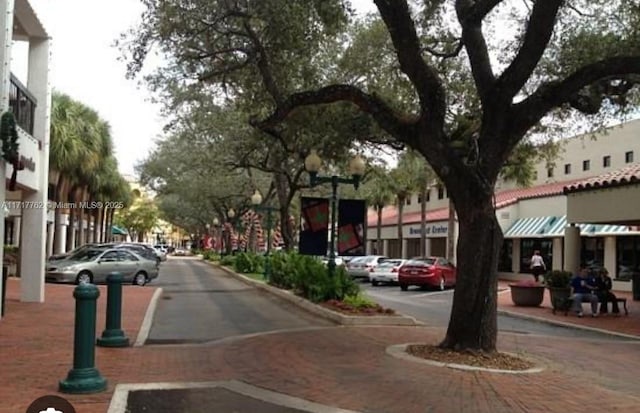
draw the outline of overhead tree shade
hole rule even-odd
[[[127,235],[127,233],[124,229],[120,228],[119,227],[114,225],[113,227],[112,225],[112,234],[115,235]]]

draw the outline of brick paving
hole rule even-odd
[[[442,329],[422,327],[328,327],[324,329],[257,336],[232,342],[194,346],[147,346],[140,348],[109,349],[97,348],[97,367],[109,382],[108,391],[92,395],[65,395],[80,413],[106,413],[115,383],[237,380],[320,403],[366,412],[422,413],[427,412],[580,412],[586,405],[591,410],[640,411],[640,382],[636,379],[640,366],[640,341],[576,341],[570,338],[555,338],[510,334],[499,335],[499,350],[523,353],[538,360],[548,368],[540,374],[514,375],[459,371],[399,360],[385,354],[386,346],[409,342],[436,342],[445,335]],[[7,317],[0,321],[0,413],[22,413],[33,399],[46,394],[57,394],[57,384],[72,366],[73,310],[72,287],[47,284],[45,304],[19,303],[18,295],[19,280],[9,280]],[[126,287],[125,294],[123,327],[131,339],[135,338],[154,287]],[[640,321],[633,307],[628,319],[579,319],[573,316],[551,316],[550,309],[541,308],[533,315],[553,317],[574,322],[596,322],[598,328],[621,326]],[[104,323],[104,287],[99,306],[97,333],[101,333]],[[513,310],[504,300],[510,298],[507,292],[500,297],[501,307]]]

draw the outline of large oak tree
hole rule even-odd
[[[364,78],[376,76],[378,61],[362,61],[361,68],[366,76],[340,76],[342,67],[329,65],[321,71],[314,70],[314,59],[331,47],[339,59],[347,57],[360,38],[347,35],[344,26],[350,22],[344,0],[193,0],[188,1],[145,0],[148,9],[131,45],[132,69],[135,73],[154,41],[171,58],[162,78],[188,74],[189,85],[237,86],[228,96],[234,99],[263,88],[269,93],[254,94],[261,104],[251,124],[270,135],[286,132],[291,119],[310,108],[347,102],[384,131],[390,142],[400,142],[422,154],[445,185],[456,208],[460,228],[457,249],[458,279],[449,326],[442,347],[495,352],[497,333],[497,263],[502,234],[496,218],[494,203],[494,185],[516,146],[552,117],[613,114],[637,102],[640,67],[640,2],[628,0],[546,0],[542,1],[474,0],[374,0],[390,48],[379,50],[383,62],[393,61],[396,73],[393,83],[411,90],[411,95],[385,93]],[[499,34],[497,28],[505,28],[512,32]]]

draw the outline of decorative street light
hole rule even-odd
[[[219,235],[219,221],[217,217],[214,217],[213,222],[214,232],[213,236],[214,244],[214,250],[217,254],[219,251],[218,247]]]
[[[235,216],[235,212],[233,208],[230,208],[227,212],[228,222],[230,225],[228,229],[226,231],[227,235],[225,241],[226,245],[226,249],[225,254],[227,250],[231,254],[232,252],[232,242],[231,244],[232,238],[233,225],[232,221]]]
[[[328,176],[318,176],[318,172],[322,165],[322,161],[315,150],[312,150],[310,154],[306,157],[304,164],[306,169],[310,176],[310,186],[313,187],[325,183],[331,183],[332,188],[331,205],[330,251],[329,256],[328,268],[330,277],[334,275],[336,266],[335,243],[336,211],[337,201],[337,189],[339,184],[352,184],[356,190],[359,188],[360,180],[364,174],[366,165],[360,155],[356,155],[349,163],[349,170],[351,178],[340,177],[336,175]]]
[[[271,213],[278,210],[276,207],[268,206],[260,206],[263,200],[263,199],[259,191],[257,189],[251,197],[251,203],[253,204],[256,211],[262,211],[266,212],[267,218],[266,222],[267,238],[267,246],[265,264],[264,277],[266,281],[269,281],[271,276],[271,265],[270,261],[271,241],[271,237],[272,217]]]

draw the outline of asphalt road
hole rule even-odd
[[[147,344],[171,344],[207,342],[235,336],[286,329],[292,329],[332,325],[327,321],[315,317],[300,309],[233,278],[199,259],[186,257],[172,257],[162,264],[160,275],[152,284],[163,288],[163,294],[157,307]]]
[[[398,286],[386,285],[374,287],[367,283],[361,283],[361,288],[369,297],[384,307],[391,308],[401,313],[412,316],[430,326],[444,327],[448,326],[453,295],[453,290],[437,291],[426,291],[418,289],[412,289],[402,292]],[[600,333],[567,327],[557,326],[541,322],[503,315],[498,315],[498,328],[500,332],[528,335],[540,335],[594,339],[617,340],[628,340],[628,339]]]

